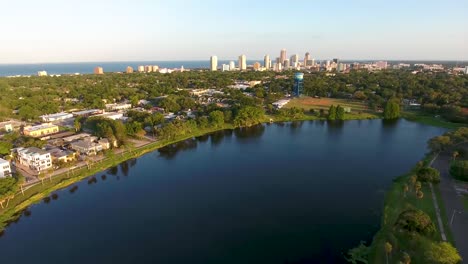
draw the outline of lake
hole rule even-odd
[[[27,214],[8,227],[0,240],[0,254],[2,263],[260,263],[340,263],[344,261],[342,255],[361,240],[370,241],[379,227],[385,191],[391,186],[392,179],[408,171],[427,151],[427,139],[443,133],[445,129],[428,126],[403,120],[389,123],[379,120],[359,120],[340,123],[330,123],[319,121],[260,125],[246,129],[227,130],[172,145],[126,162],[96,175],[96,181],[85,180],[76,184],[77,189],[68,188],[55,192],[57,198],[31,206]]]

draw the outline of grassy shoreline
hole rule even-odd
[[[9,202],[9,206],[0,210],[0,234],[4,231],[8,224],[19,219],[23,211],[32,205],[39,202],[53,192],[67,187],[86,178],[110,168],[130,159],[139,157],[147,153],[168,145],[182,141],[187,139],[204,135],[218,131],[228,129],[233,129],[238,128],[231,124],[224,124],[223,126],[214,128],[201,129],[189,135],[180,136],[172,140],[166,140],[150,143],[139,148],[127,151],[122,154],[117,154],[110,158],[92,165],[89,169],[85,167],[72,172],[71,174],[65,173],[55,176],[51,179],[44,180],[44,184],[37,184],[23,192],[25,194],[18,194]],[[260,123],[269,123],[270,119],[274,122],[283,122],[306,121],[320,120],[324,121],[327,119],[311,115],[305,115],[304,117],[296,119],[287,117],[277,116],[267,116]],[[380,119],[380,116],[366,114],[347,115],[346,120]]]

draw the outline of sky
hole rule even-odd
[[[306,51],[317,60],[336,58],[344,59],[431,60],[468,60],[468,0],[292,0],[288,1],[280,0],[132,0],[0,0],[0,64],[17,63],[124,61],[207,60],[212,55],[217,55],[219,60],[235,59],[242,53],[249,59],[262,59],[266,53],[273,59],[278,57],[282,47],[288,50],[288,56],[298,53],[302,59]]]

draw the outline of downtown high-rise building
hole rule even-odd
[[[133,73],[134,70],[133,69],[131,66],[127,66],[126,71],[126,73]]]
[[[289,70],[290,66],[290,61],[291,60],[287,59],[285,61],[284,59],[283,66],[284,71],[285,70]]]
[[[230,61],[229,64],[229,70],[231,71],[235,70],[236,66],[235,68],[235,62],[234,61]]]
[[[286,49],[282,49],[280,53],[280,63],[283,64],[284,64],[284,62],[286,59]]]
[[[94,70],[94,74],[103,74],[103,68],[101,67],[95,67]]]
[[[218,66],[218,61],[217,56],[211,56],[210,59],[210,70],[212,71],[216,71]]]
[[[138,72],[144,72],[145,68],[145,67],[141,65],[139,66],[138,67]]]
[[[230,71],[230,67],[229,64],[222,64],[222,69],[223,73],[225,71]]]
[[[296,68],[298,66],[299,60],[299,55],[297,54],[295,54],[291,56],[290,59],[290,64],[291,66]]]
[[[269,55],[265,55],[264,58],[264,65],[265,69],[269,70],[271,66],[271,62],[270,57]]]
[[[242,71],[246,70],[247,68],[246,55],[240,55],[238,59],[239,70]]]
[[[308,65],[308,63],[310,59],[310,54],[311,53],[307,52],[306,51],[304,59],[303,64],[304,67],[311,66],[313,65]]]

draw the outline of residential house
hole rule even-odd
[[[50,153],[52,157],[52,161],[55,162],[63,162],[65,163],[70,162],[76,160],[76,153],[72,151],[68,150],[63,150],[58,148],[54,148],[47,151],[51,152]]]
[[[18,156],[17,158],[20,164],[27,166],[32,170],[41,171],[46,170],[52,167],[52,163],[51,154],[44,150],[34,147],[28,148],[20,148],[16,149]]]
[[[55,121],[68,119],[73,117],[73,115],[69,113],[61,112],[62,113],[57,113],[53,114],[45,115],[40,116],[44,122],[51,122]]]
[[[96,155],[97,153],[98,152],[103,150],[103,146],[99,144],[89,140],[79,140],[74,142],[70,143],[70,148],[80,153],[80,154],[91,155]]]
[[[0,158],[0,178],[4,178],[10,176],[11,176],[11,169],[9,161],[5,160]]]

